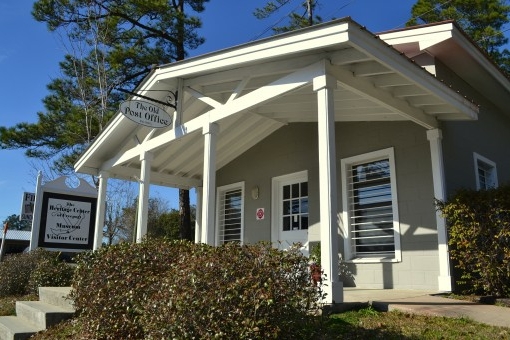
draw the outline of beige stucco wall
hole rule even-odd
[[[354,284],[358,287],[369,288],[437,289],[438,264],[437,251],[437,240],[434,211],[429,143],[426,138],[426,131],[416,124],[408,122],[372,122],[368,123],[336,123],[337,178],[338,182],[338,212],[342,212],[341,172],[340,161],[344,158],[390,147],[394,148],[395,154],[402,253],[402,263],[348,264],[349,269],[352,273],[352,280],[345,280],[345,285]],[[271,239],[271,181],[273,177],[284,175],[304,170],[308,170],[309,186],[309,216],[310,222],[309,241],[319,241],[319,205],[318,158],[317,154],[318,140],[316,123],[298,123],[285,126],[218,171],[217,178],[218,186],[244,181],[246,190],[245,201],[245,231],[244,242],[249,243]],[[264,208],[266,213],[265,219],[257,222],[255,214],[257,208]],[[253,186],[258,186],[260,190],[259,200],[251,199],[250,192]],[[343,240],[339,238],[339,247],[343,252]]]

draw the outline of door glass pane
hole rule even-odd
[[[299,201],[298,199],[294,199],[293,201],[292,199],[292,214],[298,214],[299,212]]]
[[[300,223],[299,216],[295,215],[292,218],[292,230],[299,230],[300,228],[299,229]]]
[[[290,187],[289,185],[285,185],[284,187],[283,185],[283,199],[289,199],[290,197]]]
[[[308,198],[306,197],[307,198],[302,198],[301,201],[300,212],[301,214],[305,214],[308,213]]]
[[[283,231],[308,229],[308,187],[307,182],[299,182],[282,186],[283,191],[282,212],[282,227]]]
[[[308,215],[302,215],[301,218],[301,229],[308,229]]]
[[[290,201],[284,201],[283,204],[283,214],[285,215],[289,215],[290,213]]]
[[[300,196],[299,191],[299,184],[297,183],[292,185],[292,198],[296,198]]]
[[[290,229],[290,216],[286,216],[284,217],[283,218],[283,230],[285,231],[289,231]]]

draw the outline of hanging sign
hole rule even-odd
[[[146,101],[136,100],[131,100],[120,103],[120,110],[125,117],[139,124],[154,128],[159,128],[170,127],[172,123],[172,117],[162,107]]]

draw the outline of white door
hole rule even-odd
[[[280,249],[286,249],[299,242],[303,246],[307,246],[308,238],[308,228],[309,224],[308,215],[308,182],[307,171],[304,171],[296,173],[273,178],[272,185],[273,198],[272,231],[272,241],[274,246]]]

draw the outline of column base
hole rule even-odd
[[[343,303],[344,299],[343,298],[343,282],[338,282],[324,281],[322,288],[323,291],[326,295],[323,301],[322,302],[326,304],[334,304]]]
[[[438,276],[438,287],[439,291],[446,292],[452,292],[452,277],[450,276]]]

